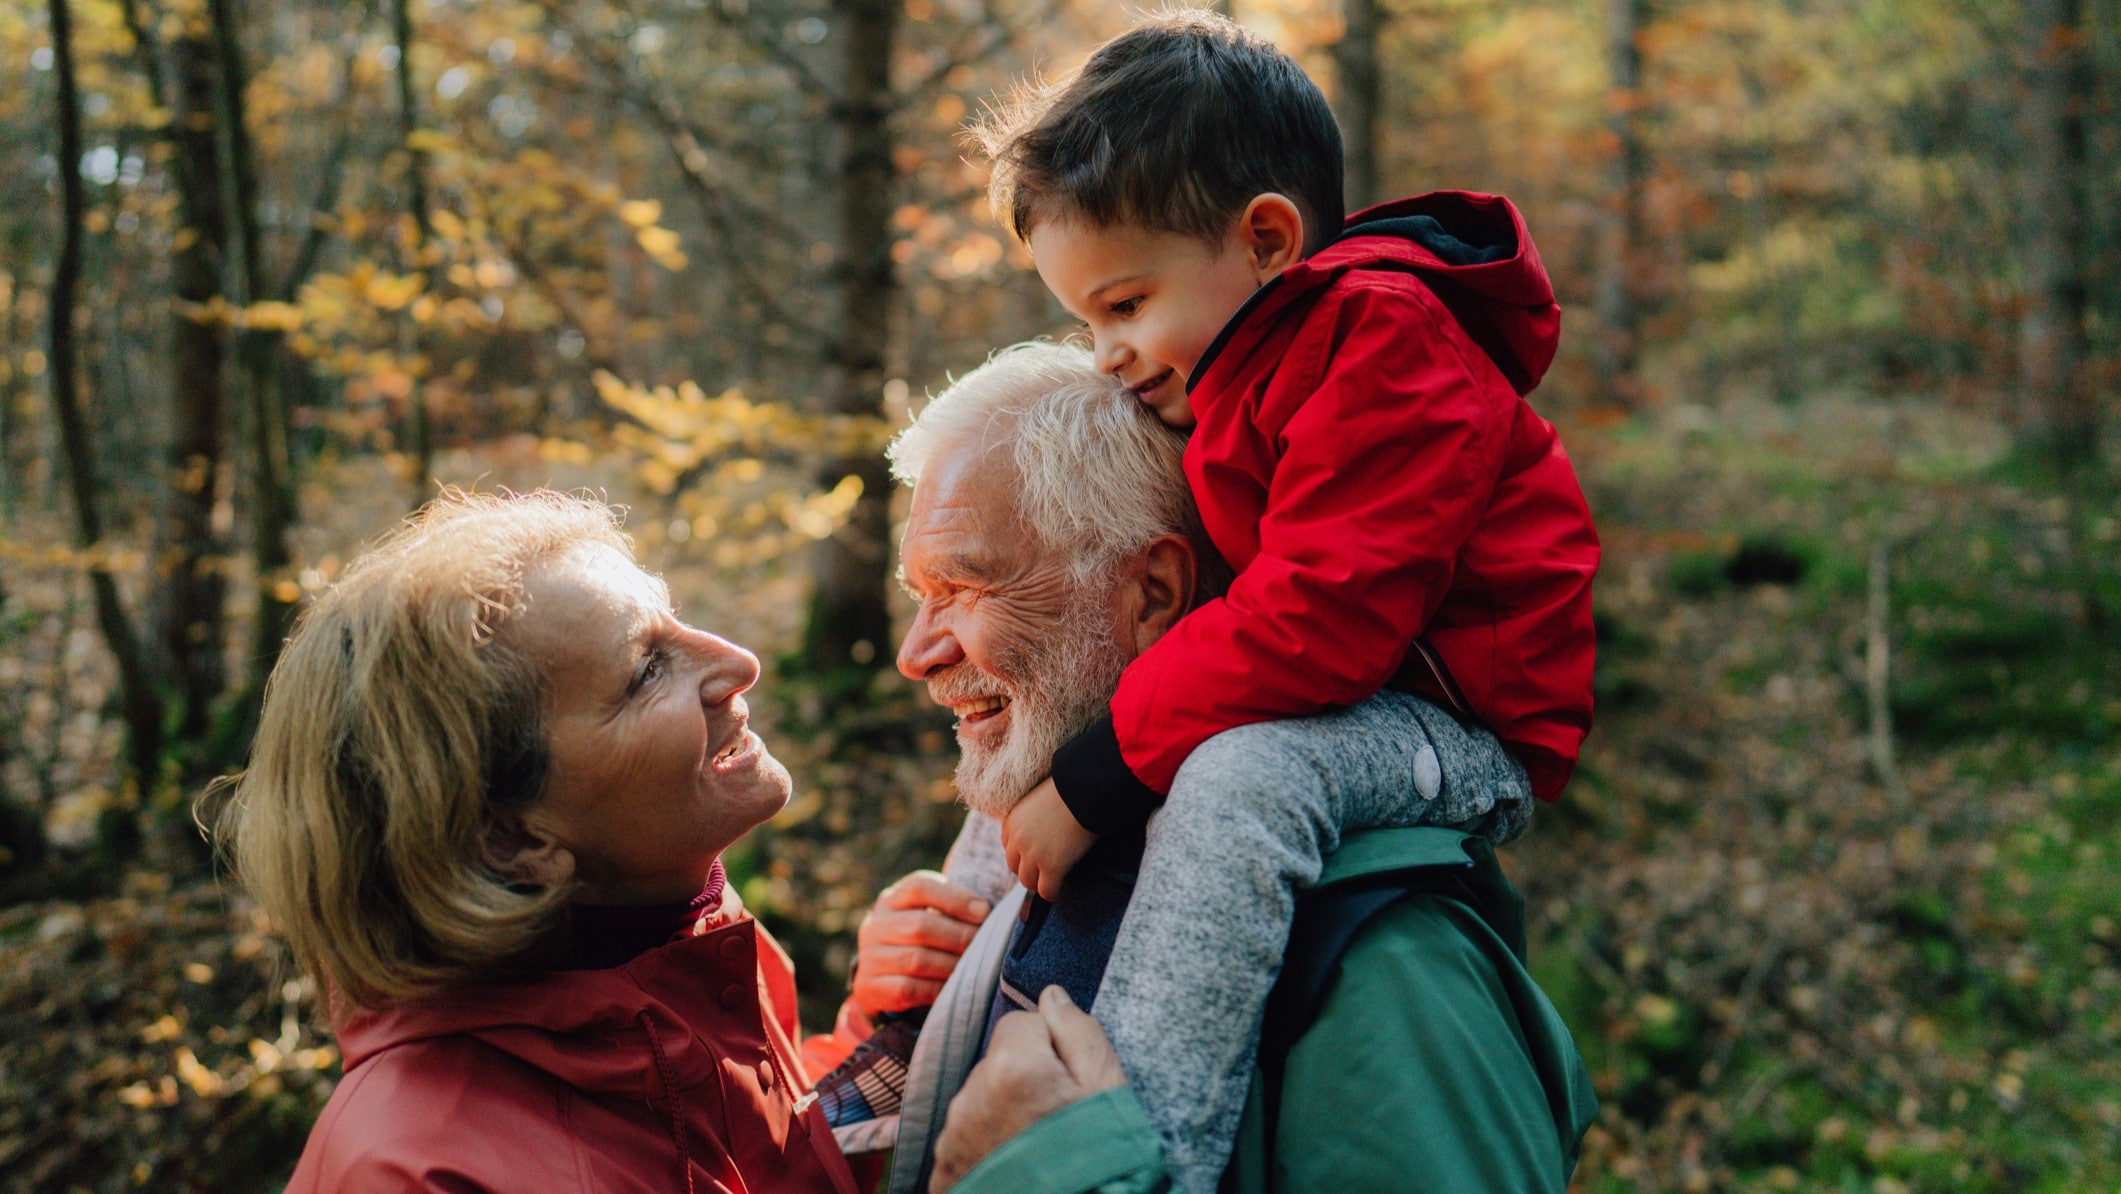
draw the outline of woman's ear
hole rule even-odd
[[[1254,197],[1240,217],[1238,230],[1256,274],[1257,283],[1263,285],[1302,257],[1305,234],[1303,217],[1293,201],[1278,193],[1269,192]]]
[[[1193,606],[1198,580],[1197,560],[1194,547],[1182,535],[1168,534],[1153,540],[1137,558],[1137,567],[1129,580],[1128,623],[1122,632],[1131,634],[1137,655],[1163,636]]]
[[[496,814],[487,829],[483,849],[485,861],[498,874],[513,882],[544,888],[563,887],[574,880],[575,861],[571,852],[535,816],[505,812]]]

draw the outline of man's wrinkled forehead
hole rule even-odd
[[[979,572],[993,569],[996,554],[1014,554],[1030,545],[1031,534],[1019,521],[1016,500],[1016,471],[1007,453],[991,446],[965,445],[941,454],[923,472],[915,490],[901,547],[901,576],[910,564],[933,576],[937,568]]]

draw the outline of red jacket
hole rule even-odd
[[[338,1028],[346,1073],[312,1131],[288,1194],[406,1190],[824,1192],[855,1194],[856,1185],[809,1090],[795,1050],[795,992],[789,960],[731,893],[686,936],[611,970],[555,971],[518,982],[464,988],[378,1012],[356,1012]]]
[[[1198,744],[1227,728],[1348,708],[1385,688],[1406,661],[1412,688],[1450,708],[1444,686],[1408,652],[1419,637],[1435,650],[1475,716],[1524,762],[1538,796],[1554,800],[1567,782],[1592,719],[1591,584],[1600,550],[1582,490],[1552,426],[1522,401],[1553,359],[1560,319],[1551,286],[1517,210],[1501,197],[1442,191],[1369,209],[1351,218],[1342,237],[1262,287],[1231,320],[1191,373],[1190,400],[1197,423],[1183,461],[1208,534],[1237,574],[1228,594],[1199,606],[1125,670],[1110,719],[1064,747],[1053,763],[1056,786],[1087,829],[1110,833],[1146,817],[1154,801],[1114,797],[1116,762],[1153,793],[1166,793],[1179,766]]]

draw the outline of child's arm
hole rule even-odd
[[[1080,825],[1106,835],[1143,823],[1193,747],[1224,730],[1259,721],[1306,716],[1359,703],[1383,687],[1445,598],[1461,551],[1480,523],[1499,478],[1517,463],[1506,459],[1520,402],[1509,385],[1427,289],[1387,275],[1345,286],[1308,315],[1301,343],[1336,345],[1315,386],[1277,385],[1268,395],[1295,394],[1283,408],[1256,411],[1247,447],[1266,455],[1278,448],[1259,525],[1259,554],[1244,566],[1226,595],[1198,607],[1126,669],[1107,719],[1064,746],[1054,759],[1054,782]]]
[[[1096,842],[1098,835],[1085,830],[1062,800],[1052,779],[1048,778],[1035,787],[1002,818],[1002,839],[1009,866],[1023,886],[1050,901],[1058,898],[1064,878]]]

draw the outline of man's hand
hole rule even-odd
[[[1059,896],[1065,878],[1096,841],[1098,836],[1083,828],[1061,798],[1051,778],[1042,781],[1002,817],[1002,837],[1007,863],[1022,885],[1050,901]]]
[[[950,1104],[936,1147],[930,1194],[943,1194],[998,1146],[1048,1114],[1087,1096],[1126,1084],[1118,1057],[1097,1021],[1076,1007],[1059,986],[1049,986],[1040,998],[1038,1013],[1013,1012],[997,1022],[988,1050]]]
[[[987,902],[970,890],[933,871],[917,871],[885,888],[860,927],[852,995],[859,1009],[870,1016],[932,1005],[989,911]]]

